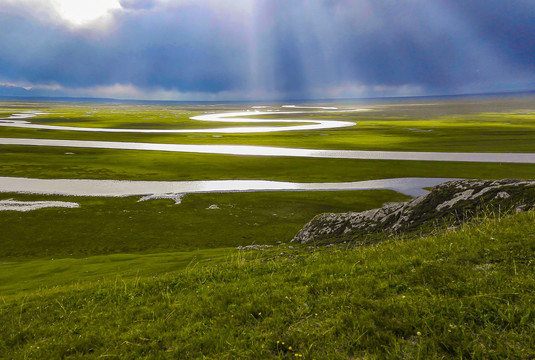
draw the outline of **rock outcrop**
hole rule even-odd
[[[482,211],[499,211],[504,213],[510,211],[520,212],[535,208],[535,181],[515,180],[459,180],[447,182],[434,187],[431,192],[406,202],[384,204],[382,208],[359,212],[353,212],[337,214],[331,213],[321,214],[312,219],[294,238],[292,242],[327,244],[345,241],[351,241],[363,244],[373,242],[380,236],[384,238],[384,234],[390,234],[430,230],[443,225],[452,226],[467,220]]]

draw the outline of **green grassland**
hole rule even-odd
[[[340,248],[314,249],[284,245],[265,251],[227,253],[212,264],[201,259],[171,273],[145,272],[148,260],[134,265],[129,277],[111,277],[38,289],[37,280],[34,294],[26,292],[4,297],[0,304],[0,353],[6,358],[129,359],[133,358],[228,359],[271,358],[336,359],[363,358],[458,359],[462,358],[493,359],[513,358],[526,359],[535,357],[534,330],[535,284],[532,261],[535,251],[534,212],[528,212],[499,220],[492,217],[454,231],[413,239],[390,239],[376,245],[351,249]],[[19,267],[21,274],[35,269],[34,263]],[[136,266],[140,266],[141,274],[133,275]]]
[[[99,238],[91,248],[92,233],[79,234],[78,243],[86,244],[81,247],[64,245],[61,256],[126,252],[179,251],[279,241],[286,241],[303,224],[316,213],[331,211],[364,210],[404,198],[392,192],[373,192],[375,197],[359,191],[346,202],[344,193],[288,193],[188,195],[184,203],[175,207],[171,201],[151,201],[137,204],[134,198],[116,199],[81,199],[81,210],[43,210],[26,214],[1,213],[0,220],[7,231],[2,240],[5,245],[0,256],[37,258],[50,240],[72,243],[71,229],[84,229],[77,219],[83,219],[89,224],[105,223],[110,225],[99,230]],[[532,178],[535,173],[535,165],[449,162],[399,161],[261,157],[144,151],[1,145],[0,150],[0,176],[51,178],[138,180],[190,180],[257,179],[305,182],[333,182],[405,177],[482,178]],[[215,138],[211,134],[201,135],[107,134],[0,127],[0,136],[89,139],[99,140],[188,143],[281,145],[294,147],[397,150],[474,151],[533,151],[535,132],[535,112],[529,109],[532,103],[530,99],[447,104],[370,104],[371,112],[321,113],[289,115],[284,117],[325,117],[358,122],[356,127],[321,131],[297,131],[262,134],[231,134]],[[2,113],[18,113],[31,110],[48,113],[28,120],[33,122],[116,128],[147,126],[153,128],[202,126],[202,122],[189,120],[190,116],[208,112],[234,111],[243,110],[244,105],[182,106],[127,104],[11,103],[2,103]],[[194,213],[196,201],[200,210],[205,202],[216,202],[218,196],[223,203],[234,204],[234,215],[247,223],[264,225],[254,228],[245,228],[221,215],[211,227],[209,218]],[[35,234],[39,234],[33,241],[40,239],[42,246],[15,245],[14,239],[31,239]],[[272,226],[261,220],[270,213],[280,214]],[[43,230],[45,223],[58,224],[65,221],[65,227],[54,225],[51,230]],[[143,214],[163,214],[152,221]],[[26,197],[3,194],[1,198],[12,197],[21,199]],[[36,201],[52,197],[32,196]],[[174,217],[184,221],[174,223]],[[176,233],[184,233],[178,240]],[[181,228],[187,222],[191,227]],[[284,219],[279,216],[291,213]],[[207,123],[213,127],[221,124]],[[345,104],[341,109],[351,108]]]
[[[302,224],[319,212],[362,210],[405,198],[397,193],[380,192],[356,192],[348,197],[343,193],[310,193],[210,194],[188,195],[183,204],[177,206],[166,200],[137,203],[135,198],[109,199],[74,199],[83,205],[77,210],[49,209],[26,214],[2,213],[0,219],[5,230],[0,258],[26,258],[78,256],[126,252],[130,253],[171,252],[284,241],[292,237]],[[51,178],[138,180],[190,180],[257,179],[304,182],[334,182],[406,177],[482,178],[532,178],[535,173],[535,165],[449,162],[399,161],[261,157],[144,151],[1,145],[0,150],[0,176]],[[534,145],[535,118],[526,101],[519,103],[512,100],[502,105],[493,102],[416,106],[409,104],[372,105],[373,112],[329,113],[328,118],[357,121],[359,125],[351,128],[310,132],[288,132],[265,134],[232,134],[217,138],[207,135],[108,134],[9,128],[0,126],[0,136],[13,136],[113,140],[156,141],[186,143],[254,143],[298,147],[383,149],[459,151],[484,143],[477,151],[525,151]],[[49,113],[29,121],[115,128],[149,123],[152,128],[197,126],[199,122],[188,120],[189,116],[209,112],[244,110],[242,105],[192,106],[177,107],[173,106],[127,104],[4,103],[1,111],[15,113],[31,110]],[[233,215],[226,209],[218,212],[215,220],[205,215],[211,211],[199,211],[218,201],[233,206]],[[43,200],[55,197],[2,194],[2,198]],[[327,116],[321,113],[290,115],[298,118]],[[42,253],[48,248],[61,249],[61,253]],[[91,224],[107,224],[92,230]],[[242,223],[227,221],[235,218],[242,219]],[[243,224],[262,224],[253,228]],[[98,232],[98,239],[94,240],[93,230]],[[77,235],[74,243],[73,229]]]
[[[33,200],[46,201],[55,200],[77,202],[81,208],[73,209],[52,208],[28,212],[2,212],[0,218],[2,233],[0,240],[0,261],[7,261],[46,258],[84,257],[95,255],[125,253],[152,253],[186,251],[223,247],[233,247],[252,244],[274,244],[278,241],[286,242],[292,239],[299,229],[318,213],[328,211],[337,212],[360,211],[381,206],[383,202],[404,200],[408,198],[394,191],[293,192],[217,193],[189,194],[177,206],[173,200],[153,200],[138,202],[139,197],[109,198],[71,197],[11,194],[0,194],[0,199],[12,198],[23,201]],[[212,205],[216,205],[220,208],[216,210],[206,209]]]
[[[72,178],[134,180],[167,180],[171,181],[188,180],[251,179],[305,182],[332,182],[404,177],[486,178],[490,179],[507,178],[532,178],[535,171],[535,164],[476,163],[452,162],[332,159],[243,156],[126,150],[23,146],[13,146],[1,145],[0,150],[0,176],[47,178]]]
[[[155,134],[99,133],[12,128],[0,127],[0,137],[18,137],[118,141],[129,141],[188,144],[226,144],[279,146],[305,148],[414,151],[491,152],[535,152],[535,106],[528,102],[521,105],[531,108],[496,107],[492,101],[475,108],[460,104],[444,104],[424,106],[414,106],[407,110],[408,105],[372,105],[368,107],[373,111],[342,113],[323,113],[319,111],[309,114],[282,115],[286,119],[326,119],[352,121],[358,123],[353,127],[312,131],[296,131],[262,134]],[[56,105],[44,105],[42,111],[50,113],[28,120],[36,123],[86,127],[162,129],[166,128],[187,129],[226,127],[231,126],[265,126],[265,124],[224,123],[193,121],[188,118],[204,112],[237,111],[236,107],[227,107],[191,108],[179,109],[161,106],[123,105],[89,105],[74,107],[63,107]],[[450,109],[457,107],[461,108],[455,113]],[[274,118],[278,115],[268,115],[263,118]],[[269,126],[281,126],[289,124],[280,123]],[[4,111],[9,109],[4,105]]]
[[[113,129],[115,128],[138,129],[152,129],[156,130],[167,129],[195,129],[225,127],[244,126],[244,124],[239,122],[206,122],[189,119],[191,117],[201,115],[208,113],[213,113],[213,110],[205,111],[201,111],[178,109],[171,107],[160,107],[130,106],[125,105],[121,106],[113,106],[83,107],[72,108],[68,107],[55,108],[47,110],[52,112],[45,114],[40,114],[28,120],[32,122],[46,125],[79,127]],[[265,124],[259,124],[251,123],[246,126],[265,126]]]
[[[80,258],[42,258],[23,261],[8,261],[0,263],[0,300],[19,297],[23,294],[37,294],[43,290],[91,282],[98,283],[118,279],[130,279],[142,276],[153,276],[157,274],[161,275],[186,269],[193,270],[203,266],[227,263],[236,252],[236,248],[219,247],[214,249],[192,250],[188,251],[145,254],[118,254],[96,255]]]
[[[378,207],[386,202],[407,200],[407,196],[391,191],[271,192],[210,194],[187,194],[180,205],[171,200],[138,201],[140,197],[102,198],[0,193],[0,199],[74,201],[81,205],[76,209],[51,208],[28,212],[0,212],[0,359],[89,358],[193,358],[216,359],[256,358],[357,359],[392,358],[535,358],[533,254],[535,250],[534,212],[520,214],[501,219],[490,217],[472,225],[426,237],[389,238],[376,245],[352,249],[348,247],[318,248],[287,244],[297,231],[317,213],[359,211]],[[517,99],[414,104],[408,103],[340,105],[341,109],[356,107],[372,108],[370,112],[284,115],[286,119],[331,119],[357,122],[356,126],[340,129],[259,134],[143,134],[74,132],[0,127],[0,137],[152,142],[190,144],[240,144],[329,149],[471,152],[535,152],[535,105],[532,97]],[[286,158],[120,150],[0,145],[0,176],[134,180],[190,180],[257,179],[304,182],[335,182],[404,177],[485,178],[534,178],[535,164],[522,164]],[[7,102],[0,104],[0,117],[28,110],[50,113],[26,120],[42,124],[115,128],[186,129],[255,125],[191,121],[189,117],[207,112],[242,111],[246,105],[90,104]],[[237,251],[237,245],[268,244],[275,246],[263,251]]]

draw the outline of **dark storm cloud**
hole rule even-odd
[[[405,84],[420,85],[429,90],[442,91],[454,90],[468,84],[515,81],[525,77],[518,69],[517,64],[523,65],[526,69],[533,65],[533,48],[529,46],[535,38],[533,9],[522,8],[523,25],[514,15],[506,13],[506,9],[486,9],[484,5],[468,7],[429,1],[334,1],[319,3],[310,2],[306,5],[280,1],[270,1],[265,8],[281,12],[274,3],[285,9],[285,13],[297,13],[290,22],[284,16],[274,16],[278,27],[285,29],[283,37],[274,30],[266,36],[276,36],[274,49],[284,49],[273,56],[277,69],[285,69],[292,79],[294,87],[301,85],[304,92],[314,81],[318,85],[351,81],[374,86],[401,86]],[[299,36],[308,47],[299,50],[295,45],[295,37],[301,29],[309,30]],[[295,55],[286,49],[296,50],[304,61],[296,64]],[[305,76],[301,73],[306,66],[314,70]],[[527,42],[520,40],[518,34],[531,40]],[[503,11],[504,16],[496,20]],[[323,24],[321,28],[316,27],[318,23]],[[480,14],[477,18],[472,13]]]
[[[513,62],[519,65],[527,68],[533,71],[535,68],[535,2],[528,0],[502,1],[494,0],[474,0],[470,1],[454,0],[446,3],[464,16],[473,27],[481,39],[485,39],[499,49],[503,55]]]
[[[121,19],[121,26],[110,41],[109,53],[122,59],[109,75],[116,82],[129,82],[143,87],[158,86],[189,91],[210,91],[215,92],[244,86],[244,78],[243,69],[247,67],[247,60],[243,55],[247,49],[242,30],[225,22],[211,11],[198,6],[180,7],[180,11],[147,15],[139,14]]]
[[[243,7],[252,6],[249,10],[237,11],[217,2],[196,1],[159,3],[155,0],[121,0],[124,10],[114,12],[113,23],[108,30],[74,29],[10,12],[0,10],[0,82],[46,84],[53,83],[70,88],[81,88],[119,84],[130,84],[147,91],[158,89],[210,93],[226,91],[242,94],[257,90],[282,96],[308,96],[318,89],[329,89],[352,84],[366,88],[385,87],[392,89],[409,85],[423,89],[428,92],[453,92],[465,89],[492,91],[535,85],[535,6],[529,1],[436,0],[378,1],[321,0],[293,1],[274,0],[242,1]]]

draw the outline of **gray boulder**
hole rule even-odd
[[[351,241],[363,244],[373,242],[380,238],[384,238],[384,234],[390,235],[395,233],[433,230],[441,226],[450,226],[459,224],[475,216],[483,211],[499,211],[503,213],[511,211],[525,211],[535,208],[535,181],[505,179],[493,181],[489,180],[457,180],[444,183],[436,186],[427,194],[418,197],[406,202],[384,204],[382,208],[359,212],[319,214],[303,227],[294,238],[292,242],[326,244],[344,241]]]

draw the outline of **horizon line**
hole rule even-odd
[[[271,103],[294,102],[298,103],[315,102],[357,101],[376,100],[403,100],[423,98],[446,98],[475,97],[510,96],[526,94],[530,94],[535,95],[535,89],[526,89],[524,90],[516,90],[489,92],[468,93],[448,94],[418,95],[365,97],[331,98],[304,98],[256,99],[212,100],[165,100],[143,99],[128,99],[101,97],[50,96],[34,96],[12,95],[0,95],[0,100],[13,100],[17,101],[32,100],[37,100],[54,102],[55,100],[59,102],[66,101],[94,102],[143,103]]]

